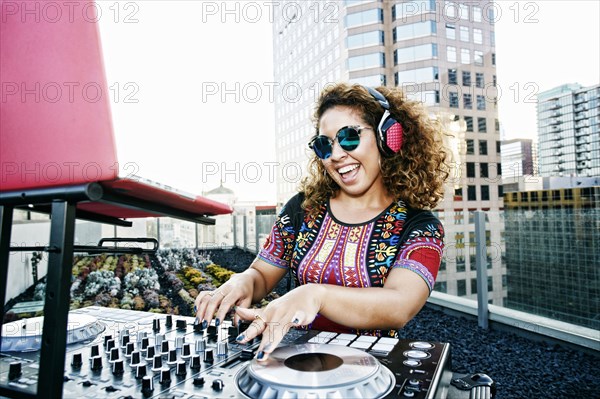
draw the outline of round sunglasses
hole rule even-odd
[[[367,127],[355,126],[346,126],[339,129],[333,140],[324,135],[317,135],[310,141],[308,145],[320,159],[325,160],[329,158],[332,154],[334,141],[337,140],[341,148],[345,151],[353,151],[360,145],[360,135],[362,130],[371,128]]]

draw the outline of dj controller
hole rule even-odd
[[[241,331],[226,320],[217,328],[214,324],[203,330],[194,318],[92,306],[72,311],[69,316],[63,391],[63,398],[180,398],[185,399],[220,398],[468,398],[451,384],[450,344],[445,343],[298,330],[291,330],[265,362],[255,360],[259,339],[240,345],[234,340]],[[0,359],[0,384],[32,393],[36,392],[41,335],[42,317],[4,324],[2,334],[2,355]]]

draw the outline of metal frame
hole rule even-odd
[[[103,247],[74,247],[75,222],[77,218],[121,225],[131,225],[121,219],[76,210],[77,202],[88,201],[96,201],[108,203],[131,209],[148,211],[166,216],[170,216],[198,223],[215,225],[214,219],[145,200],[141,200],[113,192],[106,192],[100,184],[94,182],[83,185],[25,190],[16,192],[0,192],[0,305],[2,320],[5,313],[4,309],[10,252],[33,248],[44,250],[49,253],[42,341],[37,389],[37,394],[33,395],[16,388],[0,385],[0,395],[11,398],[62,398],[68,317],[70,302],[71,276],[74,250],[97,251],[102,252],[106,250],[114,252],[115,248]],[[51,223],[49,247],[20,247],[11,248],[10,243],[14,208],[22,208],[37,210],[43,209],[51,214]]]

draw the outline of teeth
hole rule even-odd
[[[351,165],[338,169],[338,173],[343,174],[351,171],[354,170],[360,166],[357,164],[353,164],[355,165]]]

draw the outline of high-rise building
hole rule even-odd
[[[436,210],[446,229],[446,251],[435,289],[448,293],[474,297],[476,285],[474,229],[472,210],[488,210],[487,239],[491,249],[488,255],[491,296],[495,304],[501,304],[506,291],[502,284],[502,256],[504,249],[500,211],[502,207],[499,126],[496,99],[496,61],[494,27],[494,4],[490,1],[471,2],[422,0],[418,1],[347,0],[336,2],[283,2],[280,7],[287,12],[274,13],[274,72],[279,91],[275,98],[276,144],[279,165],[294,163],[305,166],[307,159],[307,143],[314,130],[311,119],[314,103],[321,89],[329,82],[348,81],[371,86],[385,85],[402,87],[408,96],[428,105],[432,118],[439,118],[453,136],[448,143],[454,153],[454,169],[447,186],[445,198]],[[282,205],[297,189],[297,180],[282,179],[278,181],[277,200]]]
[[[597,178],[577,179],[572,186],[564,189],[567,178],[554,182],[545,178],[544,186],[554,183],[558,186],[550,189],[504,193],[505,220],[507,283],[508,290],[505,305],[508,307],[599,330],[600,326],[600,276],[597,271],[600,264],[600,189]],[[595,186],[585,186],[591,183]]]
[[[541,176],[600,176],[600,85],[583,87],[579,84],[566,84],[538,94],[537,112],[538,116],[539,172]]]
[[[534,158],[533,141],[530,139],[512,139],[512,140],[501,141],[501,166],[503,179],[524,176],[534,176]]]

